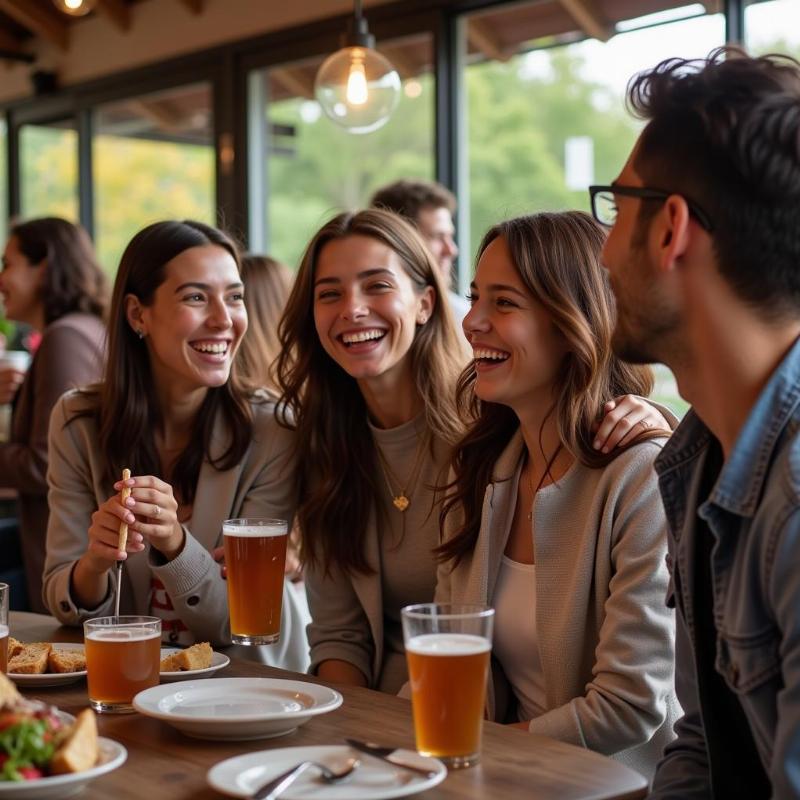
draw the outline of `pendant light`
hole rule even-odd
[[[361,0],[355,0],[353,21],[342,42],[342,48],[327,58],[320,67],[315,80],[315,95],[323,110],[329,118],[352,133],[362,134],[371,132],[383,126],[388,120],[399,102],[401,87],[401,81],[396,70],[388,60],[375,50],[375,38],[369,32],[367,22],[363,15]]]
[[[71,16],[83,16],[92,11],[96,4],[96,0],[53,0],[53,3],[57,9]]]

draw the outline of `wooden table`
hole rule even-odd
[[[249,742],[207,742],[188,738],[163,722],[135,714],[98,716],[100,734],[123,743],[128,750],[128,760],[121,768],[92,782],[80,797],[86,800],[112,797],[135,800],[212,800],[221,796],[206,786],[206,773],[213,764],[241,753],[291,746],[338,744],[347,736],[396,744],[413,750],[414,743],[410,701],[364,689],[336,686],[345,698],[342,706],[332,713],[315,717],[288,736]],[[484,723],[481,764],[473,768],[451,772],[442,784],[417,796],[426,800],[525,798],[555,798],[559,800],[624,799],[644,797],[647,783],[639,774],[610,759],[587,750],[492,723]],[[50,617],[22,612],[10,613],[11,634],[22,641],[82,641],[81,630],[61,627]],[[62,687],[23,692],[27,695],[40,698],[74,714],[87,705],[85,681]],[[236,659],[220,675],[231,677],[277,677],[309,681],[310,676],[295,674]]]

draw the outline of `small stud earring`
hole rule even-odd
[[[144,331],[141,329],[136,329],[136,332],[140,340],[144,338]]]

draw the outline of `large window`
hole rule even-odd
[[[115,273],[122,251],[134,233],[146,225],[160,219],[189,218],[212,224],[215,220],[215,193],[213,133],[211,90],[206,83],[133,98],[99,107],[95,116],[93,150],[95,221],[95,240],[101,262],[109,273]]]
[[[4,155],[7,151],[7,128],[5,119],[0,116],[0,241],[4,240],[8,225],[8,177],[7,160]]]
[[[314,77],[321,58],[269,68],[252,74],[250,89],[257,106],[252,111],[257,123],[251,142],[251,237],[254,246],[296,268],[305,245],[319,226],[336,212],[365,205],[376,188],[397,178],[434,178],[434,102],[431,36],[381,42],[378,49],[396,64],[404,83],[399,107],[385,127],[365,135],[349,134],[325,117],[313,96]]]
[[[78,220],[78,140],[74,121],[70,119],[44,124],[25,124],[20,131],[21,215],[25,218],[48,216],[59,216],[74,222]]]
[[[755,55],[769,53],[785,53],[800,59],[800,2],[796,0],[769,0],[765,2],[759,2],[747,7],[745,13],[746,44],[748,51]]]
[[[724,20],[722,14],[708,15],[702,5],[688,6],[630,19],[624,16],[625,3],[592,4],[609,14],[620,8],[619,16],[572,18],[560,3],[541,2],[514,5],[468,16],[463,27],[466,99],[464,108],[467,145],[466,174],[462,176],[460,202],[469,204],[462,220],[461,240],[473,256],[484,232],[495,222],[516,215],[545,210],[576,209],[589,210],[588,185],[609,182],[619,173],[641,128],[625,109],[625,88],[630,77],[668,57],[701,57],[724,42]],[[659,368],[656,395],[677,411],[686,410],[669,372]],[[664,7],[665,3],[643,0],[635,6],[642,13]],[[469,230],[463,230],[463,221],[469,221]]]

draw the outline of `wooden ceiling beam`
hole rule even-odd
[[[484,19],[468,19],[467,34],[469,43],[476,48],[489,59],[504,62],[508,61],[514,54],[513,50],[502,45],[488,23]]]
[[[0,0],[0,9],[19,24],[38,36],[52,43],[61,49],[66,50],[69,45],[69,29],[66,21],[59,18],[55,9],[51,12],[46,4],[39,2],[30,2],[30,0]]]
[[[15,37],[6,29],[0,28],[0,50],[1,50],[11,53],[23,53],[22,42]]]
[[[269,70],[269,77],[285,89],[291,96],[302,97],[311,100],[315,98],[314,91],[314,80],[313,76],[309,78],[305,73],[297,69],[285,68],[274,68]]]
[[[192,14],[198,15],[202,13],[204,9],[204,0],[181,0],[181,2]]]
[[[114,25],[123,32],[129,31],[131,25],[131,8],[121,0],[98,0],[97,10],[110,19]]]
[[[597,6],[595,0],[559,0],[560,4],[587,35],[602,42],[608,41],[614,33],[614,27],[603,15]]]

